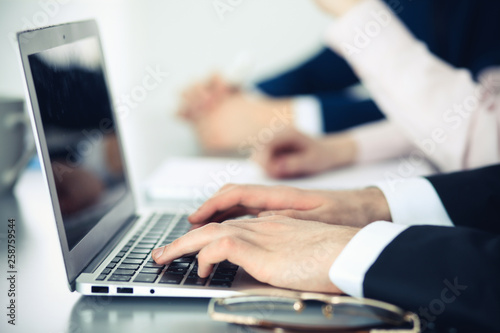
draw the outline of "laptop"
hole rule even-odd
[[[21,32],[17,35],[25,78],[33,131],[42,168],[49,189],[70,290],[87,295],[208,297],[224,297],[257,291],[271,291],[276,288],[258,282],[241,268],[227,261],[219,263],[207,280],[197,277],[197,256],[182,257],[165,266],[156,264],[151,258],[151,250],[169,243],[190,230],[187,216],[175,210],[157,211],[147,208],[139,210],[136,206],[127,173],[127,166],[123,155],[122,142],[110,93],[98,29],[96,21],[90,20]]]

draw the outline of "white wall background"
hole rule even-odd
[[[125,117],[120,119],[125,138],[127,155],[135,185],[169,155],[188,155],[197,153],[196,140],[187,125],[175,118],[179,92],[191,81],[207,75],[214,70],[227,68],[241,52],[251,53],[257,68],[252,76],[258,78],[279,70],[315,52],[320,46],[327,18],[315,8],[311,0],[216,0],[231,5],[233,10],[225,13],[223,21],[214,8],[212,0],[0,0],[0,96],[23,96],[23,83],[14,42],[14,33],[27,28],[91,18],[96,18],[100,27],[106,60],[115,101],[119,101],[123,94],[130,94],[136,86],[140,85],[149,68],[158,68],[169,72],[169,76]]]

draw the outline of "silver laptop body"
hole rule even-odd
[[[116,120],[117,116],[112,103],[97,24],[92,20],[60,25],[17,33],[25,79],[31,119],[39,158],[50,193],[70,289],[88,295],[205,297],[222,297],[260,290],[271,292],[274,288],[254,280],[244,270],[229,263],[221,263],[207,281],[196,280],[196,258],[181,258],[174,264],[159,268],[151,261],[150,249],[169,242],[188,230],[189,226],[184,215],[174,211],[157,212],[146,208],[138,212],[131,189],[122,147],[122,142]]]

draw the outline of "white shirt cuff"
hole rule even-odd
[[[409,227],[388,222],[379,221],[370,224],[362,229],[356,234],[342,251],[332,265],[329,272],[329,277],[332,283],[345,293],[354,297],[364,297],[363,286],[364,278],[368,270],[375,262],[384,249],[401,233]]]
[[[408,225],[426,225],[449,226],[454,226],[436,191],[430,182],[424,178],[411,178],[411,179],[388,181],[377,183],[376,185],[384,194],[389,206],[393,222],[397,224]]]
[[[320,103],[317,98],[306,96],[301,97],[293,98],[293,105],[292,110],[294,114],[295,124],[296,128],[302,132],[311,136],[317,137],[323,134],[323,126],[322,109]]]

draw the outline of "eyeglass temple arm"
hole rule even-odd
[[[368,332],[373,333],[420,333],[420,320],[418,316],[414,313],[410,312],[407,312],[404,317],[405,322],[411,323],[414,327],[410,329],[393,329],[389,330],[379,329],[372,329]]]

